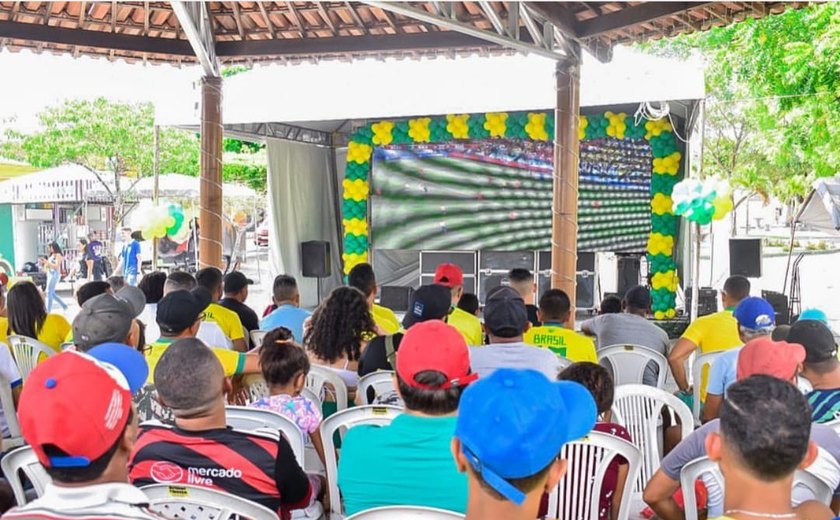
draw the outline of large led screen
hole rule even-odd
[[[522,251],[550,249],[552,189],[553,147],[551,143],[495,139],[438,144],[378,147],[374,155],[370,203],[373,247],[377,249]],[[645,140],[607,138],[582,142],[580,148],[579,209],[578,251],[644,252],[650,230],[651,148]]]

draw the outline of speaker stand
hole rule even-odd
[[[793,263],[791,281],[789,305],[789,321],[792,316],[798,316],[801,312],[801,287],[799,266],[805,255],[801,252]]]
[[[321,277],[317,277],[316,280],[316,284],[317,300],[319,306],[321,302]]]

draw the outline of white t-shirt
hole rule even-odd
[[[206,321],[201,323],[199,330],[196,337],[204,342],[207,346],[225,349],[232,349],[233,345],[230,339],[225,336],[218,324]],[[147,344],[151,344],[161,337],[160,329],[156,321],[147,325],[145,335]]]
[[[552,381],[556,379],[562,367],[558,357],[550,350],[521,343],[506,343],[504,344],[494,344],[476,347],[469,347],[472,371],[478,373],[480,378],[487,377],[498,368],[529,369],[539,371]]]
[[[16,364],[8,346],[4,343],[0,343],[0,375],[4,380],[10,384],[12,389],[16,388],[22,384],[22,379],[20,375],[19,370]],[[2,406],[0,404],[0,429],[3,437],[9,437],[10,433]]]

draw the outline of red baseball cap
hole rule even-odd
[[[451,263],[445,263],[439,265],[436,269],[434,277],[434,283],[446,286],[447,287],[454,287],[463,285],[463,270],[458,266]]]
[[[86,353],[67,351],[46,359],[33,370],[27,379],[22,392],[18,414],[23,437],[31,446],[42,465],[46,467],[85,467],[105,454],[117,441],[124,431],[131,414],[132,390],[142,385],[141,377],[149,371],[141,354],[127,345],[105,344]],[[61,450],[65,455],[48,455],[43,448],[49,444]]]
[[[478,378],[478,373],[470,373],[470,354],[464,338],[458,330],[440,320],[431,320],[413,325],[405,334],[400,343],[396,358],[396,370],[402,380],[411,387],[430,390],[447,389],[458,386],[465,386]],[[417,373],[433,369],[446,375],[446,382],[439,386],[431,386],[419,383],[415,379]]]
[[[764,336],[752,340],[742,347],[738,355],[736,376],[738,381],[757,374],[769,375],[784,380],[791,380],[797,371],[797,367],[805,361],[806,353],[805,349],[802,345],[780,341],[773,341],[769,336]]]

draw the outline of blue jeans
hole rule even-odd
[[[125,272],[124,276],[126,284],[132,286],[136,286],[137,284],[138,277],[138,273],[136,272]]]
[[[65,311],[68,306],[57,294],[55,290],[60,279],[60,272],[56,270],[51,270],[48,275],[47,288],[47,312],[52,312],[53,302],[57,302]]]

